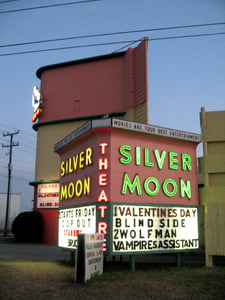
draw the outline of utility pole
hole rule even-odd
[[[10,194],[11,177],[12,165],[12,148],[15,146],[19,146],[19,143],[17,142],[13,142],[13,136],[19,133],[19,130],[14,131],[16,132],[11,133],[7,132],[8,133],[3,133],[3,137],[10,136],[10,143],[11,144],[7,145],[2,144],[2,147],[6,147],[9,148],[9,155],[8,172],[8,179],[7,196],[6,208],[5,223],[4,234],[5,238],[7,236],[8,218],[9,212]]]

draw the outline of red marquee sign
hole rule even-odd
[[[163,128],[112,119],[104,119],[86,124],[54,146],[61,158],[60,171],[59,214],[59,241],[64,241],[58,246],[68,248],[76,247],[76,235],[69,239],[61,237],[69,232],[90,233],[98,232],[104,234],[104,251],[108,254],[119,254],[182,251],[188,251],[198,249],[199,245],[198,224],[198,195],[197,180],[196,147],[200,139],[199,135]],[[71,215],[68,220],[63,221],[63,216],[68,219],[69,210]],[[76,213],[80,210],[81,214]],[[86,214],[82,211],[86,210]]]

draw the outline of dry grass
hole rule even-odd
[[[129,271],[129,266],[123,263],[112,264],[108,262],[104,267],[104,274],[88,283],[86,285],[82,284],[74,283],[74,266],[68,264],[56,262],[48,262],[20,260],[6,260],[0,259],[0,299],[6,300],[11,299],[48,299],[99,299],[115,299],[119,300],[124,299],[189,299],[211,299],[219,300],[225,299],[225,267],[219,267],[210,268],[200,267],[173,267],[145,264],[136,265],[136,272]]]

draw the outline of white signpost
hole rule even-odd
[[[93,277],[101,275],[103,272],[103,248],[104,234],[95,233],[93,234],[78,234],[78,249],[76,253],[75,277],[75,281],[85,283]]]

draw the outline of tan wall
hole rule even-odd
[[[144,124],[148,124],[148,107],[147,103],[145,103],[134,109],[128,110],[124,116],[120,117],[118,117],[118,119],[122,119],[124,120],[131,121]]]
[[[225,111],[206,112],[203,108],[201,111],[201,125],[203,140],[203,144],[204,156],[199,160],[200,172],[203,176],[204,187],[200,188],[199,192],[200,196],[200,203],[204,208],[205,217],[204,221],[205,231],[205,240],[206,262],[207,265],[213,265],[213,255],[225,255],[225,183]]]
[[[148,108],[148,103],[146,102],[135,109],[135,120],[133,120],[140,123],[147,124],[148,122],[148,112],[147,114]]]
[[[47,125],[47,124],[43,125],[38,128],[37,141],[36,158],[35,177],[35,181],[42,181],[47,180],[45,181],[58,180],[59,178],[59,157],[54,151],[54,145],[61,139],[86,122],[87,121],[74,121],[72,122],[56,123]]]

